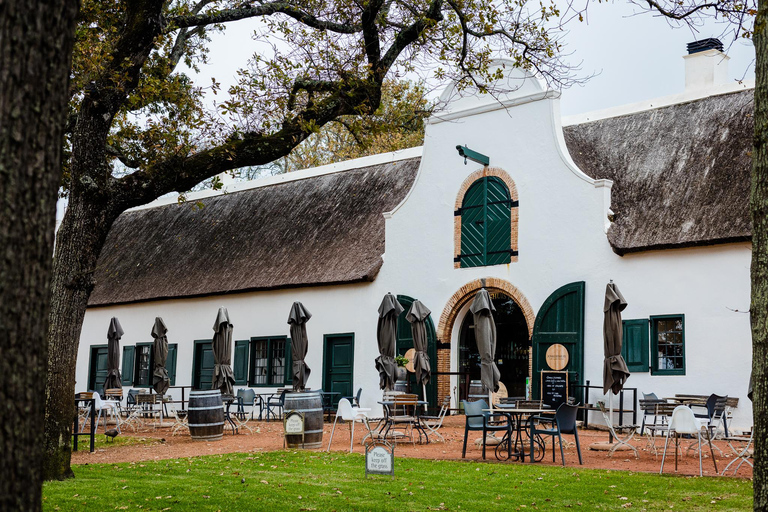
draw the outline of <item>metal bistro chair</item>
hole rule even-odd
[[[535,438],[542,435],[551,436],[552,440],[552,451],[553,463],[555,460],[555,437],[559,438],[562,465],[565,466],[564,454],[562,438],[562,434],[574,434],[580,466],[583,464],[576,422],[576,417],[578,410],[578,406],[566,403],[562,403],[556,411],[554,418],[542,416],[530,416],[529,421],[530,445],[531,461],[534,460]],[[547,423],[551,424],[552,428],[541,428],[536,425],[540,425]]]
[[[282,390],[280,394],[276,396],[274,395],[268,398],[265,408],[266,412],[266,421],[270,421],[270,416],[274,419],[281,419],[283,415],[283,409],[284,407],[286,390]]]
[[[488,404],[483,400],[471,402],[462,399],[465,414],[465,428],[462,454],[462,458],[465,458],[466,454],[467,439],[470,431],[482,431],[482,451],[483,459],[486,459],[486,436],[488,431],[505,431],[510,436],[511,425],[505,415],[493,415],[489,412],[483,411],[488,408]]]
[[[371,409],[365,408],[353,407],[347,398],[341,398],[338,403],[335,420],[332,429],[328,445],[327,451],[330,451],[330,449],[336,425],[339,419],[350,422],[350,454],[353,450],[354,430],[355,423],[359,421],[365,425],[368,431],[369,435],[373,435],[371,429],[368,423],[368,413]],[[369,437],[365,435],[364,439]]]
[[[445,442],[444,437],[438,432],[450,407],[451,396],[446,396],[443,400],[441,408],[437,416],[427,416],[421,415],[420,418],[421,424],[424,429],[430,433],[440,438],[441,441]]]
[[[257,406],[257,403],[259,398],[253,389],[247,389],[241,388],[236,392],[237,404],[237,416],[240,421],[247,421],[247,419],[245,418],[254,419],[254,411]],[[250,413],[246,413],[245,407],[250,407]]]
[[[623,445],[629,447],[634,453],[636,458],[639,458],[639,454],[637,448],[630,443],[636,433],[639,426],[631,424],[619,425],[614,425],[611,417],[609,409],[607,409],[603,401],[597,401],[598,407],[611,434],[612,438],[616,440],[616,442],[608,452],[611,457],[619,447]]]
[[[698,442],[699,464],[701,477],[703,474],[701,448],[701,443],[702,429],[706,432],[712,458],[716,473],[718,472],[708,428],[703,429],[701,422],[695,416],[693,411],[687,406],[682,405],[676,407],[673,412],[669,425],[669,434],[665,443],[665,447],[660,470],[661,475],[663,472],[664,463],[670,438],[674,435],[675,439],[675,471],[677,471],[678,463],[678,457],[679,435],[686,435],[695,436]]]
[[[413,434],[413,428],[417,429],[419,433],[419,441],[421,441],[422,429],[419,421],[419,414],[418,399],[417,395],[411,394],[400,394],[393,397],[393,405],[388,407],[386,418],[386,425],[383,436],[386,437],[392,435],[394,440],[398,439],[396,435],[398,430],[402,430],[402,437],[410,437],[411,442],[416,443]],[[424,432],[425,437],[427,432]]]
[[[345,398],[349,400],[353,407],[360,407],[360,399],[362,391],[362,388],[359,388],[355,396],[346,396],[341,398]]]

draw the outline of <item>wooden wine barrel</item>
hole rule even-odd
[[[223,435],[225,417],[223,404],[220,390],[204,390],[199,391],[191,391],[190,394],[188,410],[188,424],[191,438],[194,440],[207,441],[214,441],[221,440]]]
[[[322,397],[319,391],[308,391],[306,392],[289,392],[285,394],[284,411],[285,414],[293,410],[302,412],[304,415],[304,441],[302,447],[302,436],[294,434],[291,435],[285,434],[287,448],[295,448],[316,449],[322,447],[323,427],[323,402]]]

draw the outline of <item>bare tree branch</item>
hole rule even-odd
[[[235,9],[230,9],[190,15],[173,17],[168,20],[169,30],[175,30],[180,28],[202,26],[221,23],[262,16],[266,16],[278,13],[284,14],[312,28],[345,34],[351,34],[359,32],[362,28],[357,24],[338,23],[326,20],[322,20],[285,2],[277,1],[257,6],[247,6]]]

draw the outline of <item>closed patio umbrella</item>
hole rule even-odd
[[[405,318],[411,323],[411,327],[414,344],[415,354],[413,363],[417,384],[421,384],[424,394],[424,401],[427,401],[426,390],[425,386],[429,383],[431,376],[431,370],[430,361],[427,352],[427,343],[426,320],[432,312],[420,301],[416,300],[412,304]]]
[[[377,329],[377,337],[380,356],[375,360],[375,364],[380,376],[380,388],[384,390],[393,390],[395,381],[396,364],[394,359],[396,347],[397,325],[397,318],[405,310],[391,293],[387,293],[384,297],[378,310],[379,315]]]
[[[120,339],[124,332],[117,318],[112,316],[107,334],[108,340],[108,370],[104,385],[104,389],[122,388],[120,370],[119,372],[120,350],[119,345]]]
[[[213,339],[212,346],[214,358],[214,371],[212,385],[212,389],[220,389],[223,395],[233,395],[233,386],[235,382],[233,371],[231,367],[232,353],[232,338],[233,326],[230,322],[227,309],[222,307],[218,311],[216,322],[213,327],[215,333]]]
[[[496,346],[496,329],[493,314],[495,308],[487,290],[483,288],[477,292],[469,311],[474,315],[475,337],[481,360],[481,380],[483,387],[487,389],[489,394],[489,407],[493,407],[492,393],[498,391],[499,385],[500,373],[494,361]]]
[[[167,391],[170,385],[170,381],[166,367],[166,363],[168,354],[167,328],[161,317],[156,317],[154,323],[151,334],[154,339],[153,343],[152,352],[154,364],[153,373],[153,388],[158,395],[164,395]]]
[[[629,376],[629,371],[621,354],[622,348],[622,325],[621,312],[627,307],[627,303],[616,285],[611,280],[606,288],[604,307],[604,358],[603,381],[603,391],[606,395],[610,389],[615,395],[620,392]]]
[[[289,315],[288,322],[290,326],[291,346],[292,355],[293,387],[294,391],[304,391],[307,382],[311,371],[305,362],[308,348],[308,339],[306,329],[306,323],[312,316],[310,312],[305,308],[301,302],[294,302]]]

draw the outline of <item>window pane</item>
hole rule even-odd
[[[141,386],[146,386],[150,385],[150,358],[151,346],[149,345],[137,346],[137,374],[136,385]]]
[[[281,339],[272,339],[270,348],[271,356],[271,377],[270,384],[277,385],[281,385],[284,383],[285,365],[285,339]]]
[[[268,384],[268,340],[254,340],[252,346],[253,370],[252,376],[254,385],[264,385]]]
[[[680,370],[684,369],[683,317],[656,319],[657,350],[658,366],[658,370]]]

